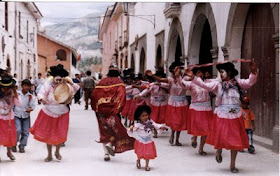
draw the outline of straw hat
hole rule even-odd
[[[70,88],[68,84],[66,83],[61,83],[57,85],[54,88],[54,97],[55,101],[59,103],[60,104],[69,104],[71,101],[73,96]]]

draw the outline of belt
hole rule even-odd
[[[171,95],[170,98],[175,101],[185,101],[186,100],[186,96],[185,95],[181,96],[177,96]]]
[[[205,102],[194,102],[190,103],[194,106],[203,107],[211,107],[211,102],[209,101]]]
[[[239,113],[241,109],[240,106],[241,105],[219,105],[217,108],[217,109],[222,111],[226,113],[233,113],[231,114]]]

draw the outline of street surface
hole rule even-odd
[[[144,170],[145,161],[141,160],[142,169],[136,169],[136,156],[133,150],[120,154],[116,154],[115,157],[111,157],[111,161],[107,162],[103,160],[104,153],[103,152],[102,144],[96,143],[95,140],[99,140],[99,133],[95,113],[91,110],[84,110],[84,105],[79,105],[75,104],[71,106],[69,134],[66,146],[61,149],[62,161],[57,161],[54,156],[54,161],[47,163],[43,161],[47,155],[46,145],[33,139],[33,135],[30,134],[28,144],[26,148],[26,153],[14,153],[16,161],[10,161],[6,154],[6,148],[1,146],[0,151],[0,156],[2,160],[0,164],[0,176],[138,176],[147,175],[156,176],[184,176],[188,175],[217,176],[231,175],[262,176],[275,176],[279,175],[279,155],[269,150],[255,144],[256,154],[252,155],[247,152],[242,153],[238,153],[236,166],[239,170],[238,174],[231,173],[229,169],[230,155],[229,151],[223,149],[223,162],[219,165],[215,160],[215,151],[212,146],[206,144],[205,151],[209,154],[205,156],[200,156],[197,151],[199,148],[193,149],[190,144],[191,136],[184,132],[182,132],[180,140],[184,145],[180,147],[176,146],[171,146],[168,142],[170,134],[170,130],[160,135],[155,141],[158,157],[150,162],[151,171],[148,172]],[[31,114],[32,124],[33,124],[42,105],[37,105],[35,111]]]

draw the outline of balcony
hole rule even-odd
[[[167,6],[165,10],[164,11],[165,17],[168,18],[173,18],[179,16],[181,12],[181,4],[179,3],[167,3]]]

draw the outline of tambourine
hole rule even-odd
[[[54,87],[54,93],[53,91],[55,101],[59,103],[60,104],[69,104],[71,101],[73,97],[73,95],[71,91],[70,86],[66,83],[64,82],[59,84]]]

